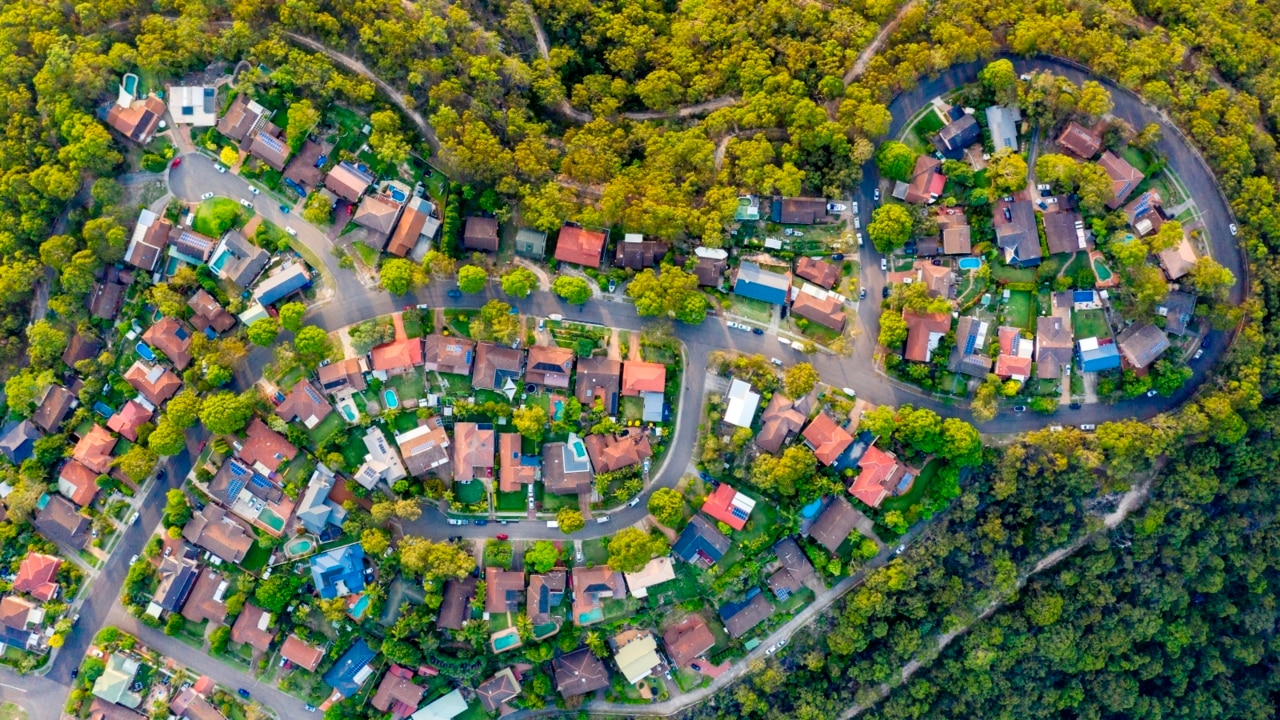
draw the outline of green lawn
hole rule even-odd
[[[928,487],[933,481],[942,466],[942,460],[935,458],[928,463],[921,471],[907,492],[900,496],[886,497],[880,508],[886,512],[894,510],[905,511],[913,505],[921,501]]]
[[[363,462],[364,458],[368,453],[368,449],[363,440],[364,432],[357,433],[354,429],[347,437],[347,439],[341,450],[343,456],[348,468],[358,468]]]
[[[1099,310],[1081,310],[1073,311],[1072,318],[1074,337],[1078,339],[1096,337],[1106,338],[1111,336],[1104,312]]]
[[[927,143],[929,138],[932,134],[936,133],[944,127],[944,123],[942,119],[935,110],[931,109],[923,114],[914,126],[914,131],[920,140]]]
[[[772,304],[751,298],[733,295],[728,312],[732,314],[748,318],[759,323],[768,323],[772,317],[775,308]]]
[[[379,252],[365,243],[357,241],[352,243],[353,247],[363,263],[367,266],[372,267],[376,267],[379,256]]]
[[[1026,291],[1012,291],[1004,311],[1006,324],[1030,330],[1033,329],[1034,316],[1033,307],[1033,299],[1031,293]]]
[[[624,422],[642,419],[644,402],[641,397],[625,396],[620,398],[619,409],[620,414]]]
[[[497,510],[504,512],[523,512],[527,510],[527,495],[525,491],[521,490],[516,492],[497,492],[495,501]]]
[[[1139,171],[1145,173],[1148,166],[1143,154],[1138,148],[1131,146],[1127,146],[1121,154],[1121,157]]]
[[[453,488],[454,494],[457,501],[466,504],[470,504],[480,502],[485,496],[485,491],[483,483],[478,481],[470,481],[472,482],[454,483]]]
[[[0,720],[27,720],[28,716],[25,710],[13,703],[5,703],[0,706]]]
[[[466,396],[470,395],[472,391],[470,376],[446,373],[428,373],[428,377],[431,381],[433,387],[443,394]],[[436,382],[437,376],[440,382]]]
[[[262,569],[270,558],[271,548],[264,546],[261,541],[256,541],[246,554],[241,564],[245,570],[256,571]]]
[[[415,370],[405,374],[388,378],[387,386],[393,388],[401,399],[416,399],[422,396],[424,392],[424,386],[422,378],[419,371]]]
[[[202,202],[197,209],[192,225],[192,229],[199,233],[216,238],[221,236],[226,230],[235,225],[242,219],[241,205],[232,199],[215,197]]]
[[[607,563],[608,555],[603,539],[597,538],[595,539],[587,540],[583,542],[583,551],[586,562],[599,566]]]
[[[346,426],[340,411],[334,410],[322,421],[309,431],[308,434],[312,441],[313,446],[317,446],[334,434]]]
[[[1004,283],[1034,283],[1036,280],[1036,270],[1033,268],[1017,268],[1011,267],[1002,263],[994,263],[991,268],[991,275],[993,280]]]

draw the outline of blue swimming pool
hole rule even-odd
[[[353,409],[349,405],[341,405],[341,409],[343,414],[346,418],[348,422],[356,422],[357,418]]]
[[[961,270],[976,270],[982,267],[983,262],[980,258],[967,257],[959,260],[958,265]]]
[[[406,199],[405,193],[401,190],[391,186],[388,191],[393,200],[399,203],[403,203]]]
[[[368,610],[370,603],[369,595],[361,595],[358,600],[354,603],[349,610],[351,617],[358,621],[362,619],[365,614]]]
[[[386,389],[383,394],[387,409],[393,409],[397,408],[399,404],[398,397],[395,391],[391,389]]]
[[[142,342],[137,342],[136,349],[139,355],[150,362],[154,362],[156,358],[155,354],[147,344]]]
[[[227,259],[230,254],[228,251],[224,250],[209,264],[211,270],[216,273],[220,273],[224,266]]]
[[[493,646],[495,650],[500,651],[513,647],[519,643],[519,636],[516,634],[506,634],[493,639]]]
[[[800,512],[803,518],[808,519],[812,519],[818,515],[822,508],[822,499],[817,499],[802,508]]]

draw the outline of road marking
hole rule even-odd
[[[28,691],[23,688],[1,683],[0,682],[0,687],[6,688],[19,691],[25,693]]]

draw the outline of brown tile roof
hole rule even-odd
[[[268,427],[260,418],[254,417],[248,426],[242,446],[236,454],[249,465],[260,463],[273,473],[285,460],[291,460],[298,454],[298,449],[290,443],[281,435]]]
[[[145,218],[154,218],[135,242],[131,242],[127,250],[126,262],[142,270],[149,272],[154,270],[158,260],[162,255],[173,227],[166,219],[156,217],[152,214],[145,214],[139,217],[139,223]]]
[[[97,283],[87,301],[87,307],[91,315],[96,319],[114,320],[122,305],[125,287],[126,286],[118,282],[108,280]]]
[[[555,254],[555,259],[562,262],[595,268],[600,268],[607,237],[604,233],[591,231],[579,227],[566,225],[561,228],[559,232]]]
[[[324,399],[320,392],[306,379],[301,379],[294,386],[283,402],[276,407],[275,414],[286,422],[299,421],[309,428],[313,428],[328,416],[333,410],[332,406]]]
[[[1108,150],[1103,153],[1098,162],[1111,178],[1113,197],[1107,204],[1108,208],[1113,210],[1121,206],[1137,186],[1143,180],[1144,175],[1122,158]]]
[[[292,663],[309,671],[314,672],[318,667],[325,654],[323,648],[310,645],[304,642],[294,634],[290,634],[284,642],[280,650],[281,656]]]
[[[922,277],[930,296],[945,299],[953,299],[956,276],[948,266],[934,265],[930,263],[924,263],[920,265]]]
[[[780,571],[790,576],[790,581],[799,585],[804,585],[810,580],[816,578],[816,571],[810,561],[794,538],[787,537],[774,545],[773,551],[782,567]],[[796,585],[787,585],[789,591],[794,593],[800,588]],[[771,579],[769,584],[773,584]]]
[[[332,146],[323,145],[306,139],[299,150],[287,164],[283,176],[298,183],[308,190],[314,190],[324,179],[324,172],[316,165],[322,155],[326,155],[332,150]]]
[[[524,601],[525,587],[524,571],[510,571],[495,567],[486,567],[485,572],[486,593],[485,602],[485,610],[490,613],[518,613]]]
[[[136,442],[138,438],[137,431],[140,426],[150,420],[153,413],[136,400],[131,399],[124,404],[121,409],[112,415],[107,422],[107,427],[132,442]]]
[[[271,614],[248,601],[231,629],[231,640],[239,644],[247,644],[260,653],[267,652],[276,634],[268,628],[271,622]]]
[[[605,566],[598,566],[593,568],[575,567],[572,571],[572,588],[573,592],[572,613],[574,623],[578,625],[589,625],[603,618],[592,619],[588,617],[593,610],[600,608],[604,599],[614,599],[621,600],[626,598],[625,579],[622,573]]]
[[[461,630],[466,621],[470,618],[470,603],[476,593],[477,581],[475,577],[468,576],[462,579],[450,579],[445,583],[442,603],[439,610],[437,622],[437,627],[455,630]]]
[[[587,410],[592,407],[597,393],[603,398],[607,414],[614,412],[613,404],[621,387],[622,362],[605,357],[579,358],[575,386],[575,396]]]
[[[58,557],[32,552],[28,554],[22,561],[12,586],[13,591],[27,593],[46,603],[55,596],[58,590],[57,573],[63,561]]]
[[[1035,357],[1037,368],[1037,377],[1044,379],[1056,379],[1061,377],[1061,368],[1070,366],[1073,356],[1073,336],[1070,322],[1060,317],[1038,317],[1037,322],[1037,333]]]
[[[212,623],[221,624],[225,623],[227,611],[225,602],[214,599],[218,589],[222,583],[227,582],[227,578],[220,575],[210,567],[203,567],[181,611],[183,617],[193,622],[208,621]]]
[[[937,339],[944,335],[950,330],[951,316],[946,313],[921,313],[911,310],[903,310],[903,318],[908,328],[908,337],[905,345],[904,356],[908,361],[929,362]]]
[[[1158,253],[1158,259],[1166,274],[1172,280],[1176,280],[1188,274],[1198,258],[1195,250],[1185,234],[1182,240],[1176,248],[1165,250]]]
[[[190,364],[192,357],[189,351],[192,339],[192,330],[184,323],[171,317],[165,317],[150,326],[142,336],[143,341],[162,352],[174,365],[177,370],[183,370]]]
[[[1057,139],[1058,144],[1078,157],[1087,160],[1096,155],[1102,146],[1102,138],[1098,135],[1078,124],[1072,120]]]
[[[774,614],[775,610],[774,606],[763,593],[757,592],[747,602],[726,604],[720,608],[720,616],[729,634],[735,638],[741,638]]]
[[[644,459],[652,456],[652,451],[647,433],[642,428],[627,428],[623,433],[616,435],[589,435],[584,441],[594,472],[598,474],[613,471],[641,463]]]
[[[113,458],[112,452],[117,442],[117,438],[100,425],[95,424],[88,433],[83,436],[75,446],[72,457],[80,462],[88,468],[99,474],[105,474],[109,472]]]
[[[466,249],[493,252],[498,251],[498,221],[493,218],[472,216],[466,218],[463,236],[463,245]]]
[[[477,342],[466,338],[436,334],[431,334],[424,339],[424,362],[426,370],[465,375],[470,375]]]
[[[329,171],[324,180],[325,187],[340,197],[352,203],[356,203],[372,182],[369,176],[361,174],[354,168],[344,162],[337,165]]]
[[[485,710],[489,712],[497,712],[504,703],[519,696],[522,688],[511,668],[509,667],[501,670],[476,688],[476,694],[480,699]]]
[[[831,553],[835,553],[843,542],[855,529],[857,522],[857,513],[849,502],[842,497],[834,497],[809,530],[810,537],[828,549]]]
[[[1145,368],[1157,359],[1170,345],[1167,335],[1160,329],[1148,323],[1134,322],[1117,335],[1116,340],[1120,352],[1127,364],[1136,368]]]
[[[77,332],[71,338],[62,356],[63,363],[73,368],[76,362],[97,357],[102,347],[101,342],[95,337]]]
[[[474,479],[491,477],[495,456],[495,432],[491,425],[466,422],[455,423],[453,445],[454,477],[455,481],[469,481]]]
[[[800,432],[806,420],[806,415],[798,411],[792,401],[780,392],[775,392],[761,416],[761,429],[755,438],[755,443],[760,449],[773,454],[777,454],[786,440]]]
[[[185,525],[182,532],[184,539],[211,552],[222,560],[236,564],[240,562],[254,543],[254,536],[239,522],[231,516],[220,506],[209,502],[204,509],[193,515],[192,519]]]
[[[553,666],[557,691],[566,698],[593,692],[609,685],[608,669],[589,649],[585,647],[554,659]]]
[[[698,276],[699,286],[716,287],[720,285],[727,267],[727,261],[723,259],[704,257],[699,257],[693,272]]]
[[[771,204],[771,216],[774,222],[785,224],[801,224],[808,225],[827,222],[827,201],[823,198],[783,198],[773,200]]]
[[[501,390],[507,378],[519,381],[525,364],[525,351],[498,345],[491,343],[483,342],[477,344],[472,369],[473,387],[478,389]]]
[[[268,121],[254,136],[248,150],[251,155],[261,160],[276,171],[283,171],[292,151],[287,140],[278,127]]]
[[[409,679],[388,672],[384,676],[376,692],[372,697],[371,705],[381,712],[393,712],[393,717],[406,717],[416,711],[427,688],[413,684]]]
[[[840,270],[837,265],[818,259],[806,256],[799,259],[796,264],[795,275],[810,281],[826,289],[831,289],[839,279]]]
[[[25,630],[27,625],[30,612],[36,608],[35,604],[28,600],[15,595],[9,595],[0,600],[0,625],[18,630]]]
[[[523,462],[522,443],[523,437],[517,433],[502,433],[498,435],[499,453],[499,490],[503,492],[516,492],[521,490],[521,486],[536,482],[540,478],[539,466],[536,462],[532,463]]]
[[[805,429],[803,435],[806,443],[814,452],[816,458],[825,465],[830,465],[834,463],[853,441],[853,437],[824,412],[813,419]]]
[[[897,483],[906,471],[893,453],[884,451],[872,445],[865,452],[859,462],[860,472],[848,489],[850,493],[869,506],[878,507],[885,497],[893,491]]]
[[[565,453],[572,453],[569,444],[562,442],[545,444],[542,449],[543,461],[542,479],[546,491],[560,495],[580,494],[591,491],[593,481],[589,457],[580,463],[566,464]],[[582,450],[586,451],[585,442]]]
[[[88,543],[90,520],[87,516],[80,514],[72,503],[58,495],[50,496],[46,505],[37,515],[35,526],[46,538],[56,543],[61,543],[76,549],[81,549]]]
[[[417,243],[429,216],[418,208],[418,204],[410,202],[404,209],[397,224],[386,249],[387,253],[405,258]]]
[[[637,396],[644,392],[664,392],[666,379],[666,366],[659,363],[627,360],[623,364],[621,395],[626,396]]]
[[[573,350],[556,346],[534,345],[529,348],[528,352],[525,378],[525,382],[550,387],[568,389],[573,370],[575,354]]]
[[[166,111],[164,102],[152,94],[144,98],[134,100],[128,107],[123,107],[117,103],[113,104],[108,112],[107,122],[111,127],[138,144],[145,145],[151,140]]]
[[[402,205],[389,197],[379,194],[372,194],[365,197],[352,217],[353,222],[367,228],[377,234],[376,246],[380,249],[393,230],[402,210]]]
[[[89,720],[147,720],[146,716],[124,707],[95,697],[89,708]]]
[[[695,615],[686,618],[666,630],[663,635],[664,646],[673,665],[680,668],[687,668],[691,662],[715,646],[715,638],[703,617]]]
[[[847,319],[842,309],[844,304],[833,294],[828,294],[824,297],[820,297],[812,293],[802,291],[797,293],[792,305],[792,314],[824,326],[837,332],[843,332]]]
[[[211,327],[218,333],[223,333],[232,328],[236,322],[235,316],[228,312],[205,290],[201,288],[195,292],[188,302],[188,306],[194,310],[192,322],[197,329],[202,331],[207,327]]]
[[[41,402],[32,416],[32,420],[36,426],[48,433],[55,432],[77,401],[76,396],[65,388],[55,384],[49,386]]]
[[[914,204],[926,204],[934,197],[933,191],[936,184],[935,178],[939,173],[941,162],[930,154],[920,154],[917,158],[908,187],[905,201]]]
[[[251,101],[244,93],[237,95],[217,124],[217,131],[238,142],[242,141],[247,137],[262,115],[262,108],[255,101],[250,108]]]
[[[366,386],[360,366],[360,361],[356,358],[347,358],[317,369],[318,379],[323,390],[330,392],[346,387],[350,387],[357,391],[364,390]]]
[[[130,385],[154,405],[158,407],[174,395],[182,386],[182,381],[175,373],[160,365],[152,365],[138,359],[126,372],[124,378]]]
[[[567,571],[562,568],[555,568],[544,574],[530,574],[527,593],[527,614],[536,626],[552,622],[551,610],[563,601],[563,596],[567,588]]]
[[[89,505],[96,496],[98,489],[96,482],[97,477],[102,474],[94,471],[73,458],[67,461],[62,467],[59,474],[59,491],[81,507]]]
[[[615,266],[637,270],[653,267],[661,262],[670,249],[670,244],[665,242],[649,240],[633,240],[630,235],[625,240],[617,245],[615,256]]]
[[[179,252],[190,257],[203,262],[208,262],[213,251],[218,246],[218,241],[212,238],[197,232],[192,229],[179,227],[170,232],[169,242]]]
[[[971,230],[968,225],[959,225],[952,227],[945,228],[942,232],[943,249],[945,254],[952,255],[957,254],[966,255],[972,253]]]
[[[194,686],[180,692],[169,704],[170,711],[185,720],[224,720],[224,716],[196,691]]]

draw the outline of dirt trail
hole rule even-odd
[[[871,58],[877,54],[889,37],[899,26],[906,13],[916,5],[921,0],[912,0],[901,8],[893,20],[883,27],[871,44],[864,49],[848,72],[844,76],[843,81],[846,87],[864,72]]]

